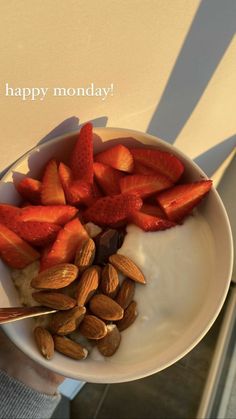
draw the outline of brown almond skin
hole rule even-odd
[[[108,357],[112,356],[117,350],[120,344],[121,339],[121,335],[116,325],[112,324],[107,326],[107,333],[105,337],[97,341],[97,347],[99,351],[103,356]]]
[[[79,280],[77,288],[76,297],[78,307],[79,306],[84,306],[89,300],[98,288],[100,280],[100,275],[101,271],[100,267],[94,266],[93,266],[89,268],[84,272]]]
[[[137,282],[144,284],[146,283],[145,277],[141,271],[133,261],[129,258],[123,255],[119,254],[115,254],[109,257],[109,262],[117,269],[126,276],[132,279]]]
[[[73,341],[72,340],[65,337],[54,335],[53,337],[54,341],[55,349],[62,354],[67,356],[76,360],[81,360],[86,358],[88,353],[87,349],[80,345],[80,344]]]
[[[100,286],[103,293],[111,298],[115,297],[119,289],[119,279],[117,271],[109,262],[103,269],[102,272],[102,278]]]
[[[126,309],[125,309],[123,318],[116,323],[117,326],[120,332],[126,329],[131,326],[134,322],[138,315],[137,307],[137,303],[134,301],[132,301]]]
[[[122,307],[109,297],[105,295],[101,294],[95,294],[91,299],[89,303],[89,308],[94,315],[99,317],[104,320],[110,320],[110,321],[114,320],[119,320],[123,317],[124,311]]]
[[[55,266],[49,268],[39,273],[36,277],[32,279],[31,284],[32,287],[38,289],[58,289],[66,287],[76,279],[78,275],[78,267],[73,264],[67,263],[62,263]]]
[[[135,291],[135,282],[132,280],[128,278],[125,278],[121,286],[115,301],[124,309],[126,309],[133,299]]]
[[[94,260],[95,256],[95,252],[96,250],[94,241],[90,238],[83,244],[83,246],[78,249],[76,253],[75,260],[75,265],[78,266],[79,270],[80,273],[84,272],[89,266],[91,266]]]
[[[72,308],[76,305],[76,300],[64,294],[54,292],[50,292],[41,291],[33,293],[32,294],[33,298],[39,303],[47,307],[53,308],[59,310],[68,310]]]
[[[54,342],[52,336],[48,330],[42,327],[37,326],[34,330],[34,335],[37,346],[42,355],[48,360],[52,359],[54,354]]]
[[[107,331],[107,329],[106,325],[102,320],[97,317],[93,315],[85,315],[83,320],[80,324],[79,329],[80,333],[88,339],[93,339],[97,340],[102,338],[106,335]]]
[[[86,308],[84,307],[77,307],[77,306],[72,309],[66,311],[62,311],[55,313],[51,316],[50,325],[50,329],[52,332],[62,336],[65,335],[69,334],[76,330],[80,323],[83,319],[86,312]]]

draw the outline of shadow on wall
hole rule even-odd
[[[236,20],[236,0],[230,0],[224,1],[220,0],[202,0],[185,40],[176,62],[170,76],[166,87],[149,124],[147,132],[157,136],[172,144],[177,137],[196,106],[215,70],[232,39],[235,32]]]

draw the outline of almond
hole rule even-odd
[[[97,289],[99,285],[101,268],[97,266],[93,266],[89,268],[82,274],[82,276],[79,280],[77,288],[77,303],[80,307],[81,306],[85,305],[95,292]]]
[[[75,342],[65,337],[54,335],[54,341],[55,349],[59,352],[71,358],[78,360],[84,359],[86,358],[88,353],[87,349],[78,343]]]
[[[119,330],[120,331],[122,331],[128,328],[135,320],[138,315],[137,308],[137,303],[134,301],[132,301],[126,309],[125,309],[123,318],[116,323]]]
[[[121,339],[121,335],[116,325],[112,324],[107,326],[107,333],[105,337],[97,341],[97,347],[101,354],[107,357],[111,356],[115,353],[118,348],[120,344]]]
[[[34,330],[34,334],[35,340],[39,350],[44,357],[48,360],[52,359],[52,358],[54,354],[54,342],[52,336],[48,330],[42,327],[36,327]]]
[[[115,301],[124,309],[126,309],[132,300],[134,296],[135,290],[135,282],[132,280],[128,278],[125,278],[123,281]]]
[[[128,277],[139,283],[145,284],[146,282],[144,275],[134,262],[129,258],[123,255],[119,254],[113,254],[113,255],[109,257],[109,259],[110,263],[122,273]]]
[[[66,335],[72,333],[78,326],[83,319],[86,312],[86,308],[84,307],[74,307],[73,309],[66,311],[62,312],[58,312],[54,314],[51,316],[50,327],[50,328],[54,334],[55,333],[59,335]]]
[[[83,320],[80,325],[79,328],[80,333],[88,339],[99,339],[103,338],[106,334],[107,333],[107,329],[106,325],[102,320],[97,317],[93,315],[85,315]]]
[[[68,263],[62,263],[55,266],[49,268],[43,271],[33,278],[31,282],[31,287],[38,289],[59,289],[67,286],[71,283],[77,278],[78,272],[78,267],[72,264]]]
[[[76,253],[75,260],[75,265],[79,267],[79,272],[81,273],[82,272],[90,266],[91,266],[94,260],[95,254],[95,245],[94,241],[90,238],[86,240],[82,247],[79,247]]]
[[[116,295],[118,291],[119,287],[119,279],[117,271],[111,264],[107,264],[102,270],[102,274],[101,289],[104,294],[112,298],[114,298]]]
[[[92,297],[89,304],[89,307],[92,313],[101,318],[104,320],[118,320],[122,318],[124,313],[124,311],[122,307],[109,297],[105,295],[101,294],[97,294]]]
[[[38,292],[32,293],[33,298],[39,303],[47,307],[50,307],[59,310],[67,310],[72,308],[76,305],[76,301],[72,298],[66,295],[60,293],[54,292],[40,291]]]

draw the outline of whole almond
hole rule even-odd
[[[89,268],[82,274],[82,276],[79,280],[77,288],[77,293],[76,297],[78,306],[81,306],[85,305],[95,292],[97,289],[99,285],[101,269],[97,266],[93,266]]]
[[[67,286],[71,283],[77,278],[78,272],[78,267],[73,264],[67,263],[63,263],[56,265],[45,270],[40,273],[32,279],[31,284],[32,287],[38,289],[59,289]]]
[[[126,309],[125,309],[123,318],[116,323],[117,326],[120,332],[128,328],[135,320],[138,315],[137,307],[137,303],[134,301],[132,301]]]
[[[132,280],[128,278],[125,278],[121,286],[115,301],[124,309],[126,309],[132,300],[134,296],[135,290],[135,282]]]
[[[144,284],[146,283],[145,277],[141,271],[137,266],[131,259],[126,256],[119,254],[113,254],[113,255],[109,257],[109,259],[110,263],[122,273],[126,276],[132,279],[137,282]]]
[[[93,315],[85,315],[82,322],[80,324],[79,328],[79,332],[88,339],[99,339],[103,338],[106,334],[107,333],[107,329],[106,325],[102,320],[97,317]]]
[[[48,330],[42,327],[37,326],[34,330],[34,335],[37,346],[42,355],[48,360],[52,359],[52,358],[54,354],[54,342],[52,336]]]
[[[105,295],[101,294],[95,294],[91,299],[89,303],[89,307],[92,313],[104,320],[118,320],[122,318],[124,313],[124,311],[122,307],[109,297]]]
[[[112,265],[108,263],[103,269],[102,272],[101,289],[104,294],[112,298],[114,298],[116,295],[118,291],[119,287],[119,279],[117,271]]]
[[[75,342],[65,337],[54,335],[53,337],[54,341],[55,349],[59,352],[67,356],[76,360],[86,359],[88,353],[87,349],[78,343]]]
[[[91,266],[94,260],[95,254],[95,245],[94,241],[90,238],[86,240],[82,247],[79,247],[75,257],[75,265],[78,266],[80,274],[81,273],[85,271],[89,266]]]
[[[111,356],[115,353],[118,348],[120,344],[121,339],[121,335],[116,325],[112,324],[107,326],[107,333],[105,337],[97,341],[97,347],[101,354],[107,357]]]
[[[73,309],[62,312],[59,312],[55,313],[51,316],[50,325],[50,330],[54,333],[58,334],[59,335],[66,335],[71,333],[76,330],[80,323],[83,319],[86,312],[86,308],[84,307],[74,307]]]
[[[39,303],[47,307],[50,307],[59,310],[68,310],[72,308],[76,305],[76,300],[75,300],[67,295],[60,293],[54,292],[40,291],[38,292],[32,293],[32,297]]]

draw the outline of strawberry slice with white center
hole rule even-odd
[[[180,221],[193,210],[193,208],[197,206],[210,190],[212,185],[212,180],[204,180],[187,184],[183,184],[175,186],[172,188],[157,195],[157,200],[159,204],[165,213],[168,219],[174,221]]]
[[[87,232],[81,223],[78,218],[77,218],[64,225],[64,226],[59,232],[56,239],[52,245],[49,251],[42,257],[41,264],[41,271],[55,265],[62,263],[72,262],[75,255],[76,251],[89,236]]]
[[[14,184],[18,192],[24,200],[28,201],[35,204],[40,204],[41,202],[41,197],[42,183],[39,181],[35,179],[29,177],[25,177],[19,182]]]
[[[87,123],[83,125],[80,131],[74,148],[72,152],[71,157],[70,166],[75,180],[82,180],[89,183],[93,183],[93,126],[91,123]]]
[[[84,216],[87,221],[91,221],[99,225],[105,225],[109,226],[124,220],[128,217],[135,211],[139,210],[142,205],[142,200],[139,196],[132,194],[119,194],[111,196],[104,197],[99,199],[85,211]]]
[[[132,155],[128,148],[121,144],[112,147],[102,152],[98,153],[95,157],[95,161],[100,163],[105,164],[119,170],[126,172],[132,172],[133,170],[133,166],[134,164]]]
[[[60,225],[63,225],[73,218],[74,218],[78,211],[78,209],[72,206],[67,205],[43,206],[37,205],[39,206],[27,206],[21,209],[20,216],[20,220],[25,221],[33,221],[53,223]]]
[[[93,185],[83,180],[74,180],[72,170],[67,166],[63,163],[60,163],[59,168],[59,175],[62,183],[66,198],[67,202],[71,205],[76,205],[89,202],[93,196]]]
[[[61,205],[66,204],[64,191],[61,182],[58,172],[57,162],[53,159],[48,162],[46,166],[43,177],[42,184],[41,200],[43,205]]]
[[[184,170],[184,166],[180,160],[174,155],[168,152],[164,151],[144,148],[134,148],[130,150],[134,159],[134,164],[139,163],[166,176],[173,182],[171,183],[176,183],[180,178]]]
[[[147,197],[155,193],[171,187],[174,184],[167,177],[161,174],[157,174],[155,175],[132,175],[126,176],[120,180],[120,187],[122,193],[130,193],[137,194],[143,198]]]
[[[10,267],[14,268],[21,269],[38,259],[40,257],[39,253],[12,231],[2,224],[0,224],[0,256]]]
[[[169,220],[143,213],[143,212],[138,211],[134,213],[130,219],[131,223],[132,222],[143,230],[147,232],[164,230],[175,226],[176,224],[173,222]]]
[[[57,234],[60,229],[60,226],[56,224],[48,222],[28,221],[26,222],[22,221],[21,216],[23,209],[13,206],[6,204],[0,204],[0,222],[13,231],[23,239],[33,245],[38,246],[43,246],[47,245],[54,240]]]
[[[95,177],[99,185],[106,195],[113,195],[118,194],[121,192],[120,187],[120,180],[124,175],[125,174],[107,165],[98,162],[94,162],[93,166]]]

